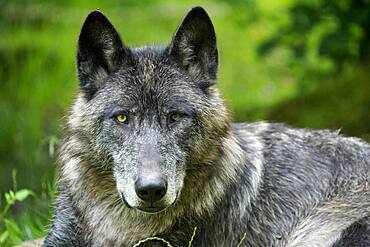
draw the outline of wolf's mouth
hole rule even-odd
[[[168,207],[164,206],[155,206],[151,205],[147,206],[145,205],[136,207],[132,207],[125,199],[124,195],[121,192],[121,196],[120,196],[122,201],[125,205],[126,207],[130,208],[134,208],[138,210],[143,211],[147,213],[157,213],[162,211]]]
[[[137,207],[137,209],[143,211],[147,213],[157,213],[162,211],[167,207],[155,207],[151,206],[149,207]]]
[[[158,213],[165,210],[173,205],[174,205],[178,198],[178,193],[176,193],[176,195],[175,199],[173,203],[168,205],[158,204],[151,204],[143,205],[136,207],[135,208],[141,211],[152,214]]]

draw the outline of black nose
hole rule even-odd
[[[147,202],[153,203],[163,198],[166,193],[167,189],[167,184],[165,180],[161,178],[150,178],[152,179],[139,178],[135,183],[135,190],[138,197]]]

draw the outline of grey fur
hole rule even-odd
[[[60,152],[60,168],[59,191],[53,223],[43,246],[132,246],[142,239],[152,236],[163,237],[175,246],[187,246],[194,226],[199,227],[192,246],[236,246],[246,233],[246,237],[241,246],[338,246],[370,246],[369,218],[370,214],[370,146],[360,139],[344,137],[335,132],[324,130],[294,129],[281,124],[263,123],[231,124],[228,112],[215,86],[218,59],[216,41],[212,24],[204,10],[198,7],[191,10],[176,33],[171,44],[166,48],[147,47],[134,49],[127,48],[105,16],[96,11],[90,14],[82,29],[79,42],[78,67],[81,89],[69,115],[64,143]],[[153,205],[161,212],[145,213],[145,204],[135,193],[134,182],[144,171],[149,176],[154,171],[167,179],[168,187],[165,197]],[[112,119],[118,112],[128,115],[128,122],[120,125]],[[173,112],[180,112],[182,117],[177,122],[170,122],[169,115]]]

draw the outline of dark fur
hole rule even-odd
[[[132,246],[140,240],[152,236],[162,237],[176,246],[187,246],[194,227],[198,228],[192,246],[235,246],[246,236],[240,246],[370,246],[369,220],[370,212],[370,192],[368,182],[370,178],[370,145],[358,139],[343,137],[333,132],[291,128],[281,124],[258,123],[250,124],[231,124],[228,113],[215,87],[218,61],[215,33],[209,17],[202,8],[196,7],[189,12],[168,47],[160,48],[149,47],[130,49],[123,44],[117,32],[104,15],[96,11],[87,17],[80,34],[77,61],[81,89],[70,114],[66,130],[66,137],[60,153],[60,170],[59,191],[53,224],[43,246]],[[155,173],[167,178],[168,186],[166,197],[154,205],[160,212],[152,214],[144,212],[147,205],[134,194],[133,183],[138,176]],[[118,124],[112,119],[118,112],[128,115],[128,124]],[[180,112],[182,117],[178,122],[170,122],[169,117],[172,112]]]

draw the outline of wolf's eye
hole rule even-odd
[[[183,116],[181,113],[177,112],[174,112],[170,114],[169,117],[170,122],[172,122],[172,123],[177,121],[181,119]]]
[[[128,118],[127,115],[123,114],[119,114],[115,116],[114,115],[114,119],[119,123],[126,123]]]

